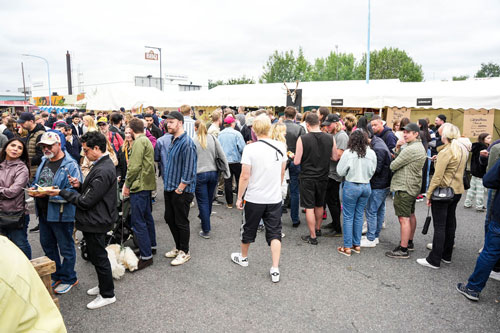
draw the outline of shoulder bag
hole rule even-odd
[[[443,203],[452,201],[455,195],[453,188],[450,186],[461,164],[461,159],[463,155],[463,151],[461,147],[461,156],[459,164],[452,177],[449,185],[445,187],[437,187],[433,192],[431,197],[431,201],[434,201],[443,202]]]
[[[24,225],[25,219],[24,220],[25,210],[22,210],[18,212],[10,212],[0,211],[0,229],[22,229]]]
[[[216,167],[218,172],[223,174],[227,172],[226,164],[223,160],[219,155],[217,149],[217,145],[215,141],[216,140],[214,136],[210,135],[214,141],[215,157],[215,161]]]

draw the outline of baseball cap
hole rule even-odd
[[[106,124],[108,123],[108,119],[105,117],[100,117],[97,122],[98,125],[102,123]]]
[[[410,123],[406,125],[403,129],[408,131],[419,132],[420,130],[419,126],[415,123]]]
[[[17,119],[17,123],[22,124],[27,121],[31,121],[29,120],[35,121],[35,117],[32,113],[28,112],[22,112],[18,120]]]
[[[224,119],[224,123],[229,124],[233,123],[234,121],[235,123],[235,119],[231,116],[229,115]]]
[[[321,125],[324,126],[328,126],[332,123],[339,122],[340,120],[340,118],[335,114],[329,114],[326,118]]]
[[[444,114],[440,114],[436,117],[438,118],[445,122],[446,122],[447,119],[445,115]]]
[[[184,118],[182,114],[180,112],[176,111],[173,111],[166,115],[166,119],[176,119],[180,121],[184,122]]]
[[[61,143],[61,141],[59,135],[55,132],[45,132],[42,136],[40,141],[36,144],[38,145],[43,144],[48,145],[52,145],[56,143]]]

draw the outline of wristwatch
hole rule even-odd
[[[176,191],[183,193],[184,190],[183,190],[179,188],[177,188]]]

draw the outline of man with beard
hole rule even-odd
[[[35,199],[40,229],[40,242],[46,256],[56,262],[56,272],[52,274],[52,286],[57,294],[67,293],[78,282],[75,270],[76,254],[73,237],[75,214],[76,207],[60,196],[48,197],[46,193],[31,192]],[[54,186],[62,190],[74,191],[68,179],[68,175],[82,182],[82,175],[78,163],[61,149],[61,140],[58,134],[54,132],[44,132],[38,144],[44,153],[44,157],[36,173],[34,183],[42,187]]]

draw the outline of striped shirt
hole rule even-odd
[[[183,192],[194,193],[196,185],[197,161],[197,154],[196,147],[192,139],[185,133],[177,138],[173,139],[168,152],[166,165],[163,166],[164,170],[163,174],[164,186],[164,191],[175,191],[181,182],[187,185]]]
[[[194,139],[195,133],[195,122],[192,118],[188,116],[184,116],[184,121],[183,126],[184,130],[188,135],[191,139]]]

